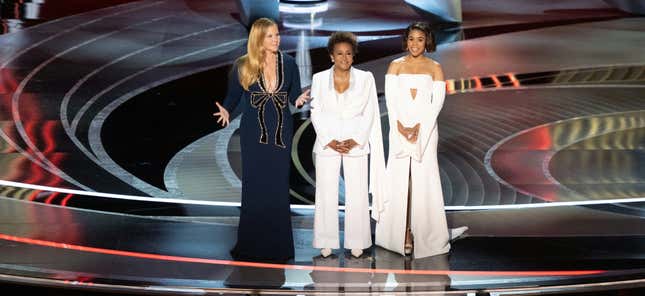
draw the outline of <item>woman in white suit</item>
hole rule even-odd
[[[376,244],[393,251],[407,255],[413,254],[416,259],[446,253],[450,250],[449,233],[446,218],[437,157],[438,129],[436,120],[444,103],[446,86],[440,64],[424,55],[425,51],[434,51],[435,45],[432,34],[427,24],[419,22],[410,25],[405,31],[403,45],[408,54],[391,62],[386,77],[385,90],[390,128],[387,173],[390,193],[382,206],[384,211],[377,222],[376,233]],[[467,227],[454,229],[453,235],[459,236]]]
[[[374,189],[377,184],[383,184],[385,169],[378,99],[373,76],[371,72],[359,70],[352,67],[353,58],[357,51],[356,37],[350,32],[336,32],[329,38],[328,49],[333,65],[330,69],[316,73],[313,77],[311,91],[311,119],[316,132],[316,140],[314,145],[316,176],[314,229],[313,247],[321,249],[323,257],[329,256],[333,249],[339,248],[338,211],[338,204],[340,169],[342,164],[345,186],[344,249],[350,249],[353,256],[358,257],[372,245],[369,209],[368,191],[372,191],[374,199],[379,199],[383,191]],[[368,155],[370,155],[370,164],[368,169]],[[368,171],[370,179],[368,184]]]

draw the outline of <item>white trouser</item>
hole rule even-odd
[[[339,248],[339,230],[338,203],[340,168],[342,163],[345,185],[345,211],[344,234],[344,249],[364,249],[372,246],[370,226],[368,191],[368,164],[367,155],[355,156],[320,156],[316,154],[316,161],[315,165],[316,173],[315,207],[313,248]]]

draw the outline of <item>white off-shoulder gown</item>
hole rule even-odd
[[[385,87],[386,99],[390,129],[389,138],[389,149],[386,172],[390,192],[379,207],[383,209],[376,226],[375,244],[400,254],[404,254],[405,235],[409,192],[411,201],[410,224],[414,240],[413,257],[420,258],[445,253],[450,250],[449,235],[444,206],[437,156],[438,133],[437,120],[445,99],[445,82],[433,80],[432,76],[425,74],[401,74],[397,75],[387,74]],[[397,130],[397,120],[409,128],[420,122],[420,128],[417,143],[410,143]],[[416,89],[416,95],[413,99],[410,89]]]

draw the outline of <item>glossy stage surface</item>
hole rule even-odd
[[[292,110],[296,125],[292,155],[291,192],[296,258],[284,264],[233,261],[228,253],[235,240],[241,184],[241,163],[237,121],[221,130],[212,116],[215,100],[223,100],[230,63],[245,51],[247,33],[244,19],[255,13],[279,16],[283,51],[296,57],[304,87],[310,84],[311,74],[330,67],[325,47],[331,31],[351,30],[360,37],[355,67],[374,72],[383,116],[387,116],[383,94],[384,74],[390,61],[402,55],[400,35],[409,23],[427,16],[403,1],[312,1],[308,4],[287,3],[247,6],[251,1],[164,0],[154,1],[69,1],[65,5],[51,1],[2,1],[0,48],[0,273],[1,289],[53,288],[45,293],[88,293],[337,295],[532,295],[536,293],[642,293],[645,286],[645,36],[645,17],[618,10],[605,1],[462,1],[463,23],[437,25],[438,51],[429,55],[442,64],[450,91],[440,117],[439,163],[449,226],[469,226],[467,234],[453,241],[450,254],[413,260],[374,246],[357,259],[341,249],[324,259],[311,247],[315,180],[312,147],[315,136],[306,107]],[[387,120],[382,121],[383,134],[388,132]]]

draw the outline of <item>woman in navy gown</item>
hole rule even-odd
[[[291,223],[289,190],[290,156],[292,140],[293,124],[289,104],[300,106],[308,99],[308,91],[302,94],[298,68],[292,57],[279,51],[280,37],[276,23],[268,18],[260,18],[253,23],[249,35],[246,54],[236,61],[229,78],[227,94],[223,104],[216,103],[219,110],[215,115],[223,126],[228,125],[230,118],[228,110],[234,110],[239,104],[243,114],[240,125],[240,135],[242,158],[242,191],[241,208],[237,242],[231,253],[236,260],[255,261],[285,261],[294,257],[294,247]]]

